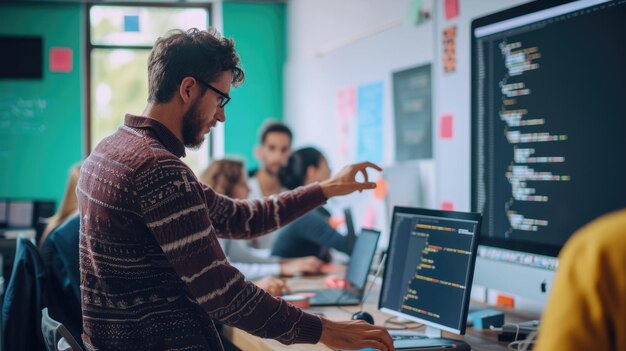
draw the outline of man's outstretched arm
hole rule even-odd
[[[322,205],[331,197],[349,194],[356,191],[374,189],[376,185],[368,180],[367,168],[371,168],[379,171],[382,169],[374,164],[366,162],[346,166],[335,176],[320,183],[316,183],[279,194],[256,200],[234,200],[216,193],[204,185],[204,189],[210,214],[218,236],[239,239],[246,239],[261,235],[283,226],[310,211]],[[365,181],[361,182],[356,180],[357,174],[362,174]]]

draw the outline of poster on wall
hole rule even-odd
[[[359,86],[357,94],[357,134],[357,161],[368,161],[378,163],[382,161],[383,150],[382,133],[382,102],[383,96],[382,94],[383,82],[378,82]]]
[[[356,102],[356,87],[353,86],[349,87],[338,89],[336,95],[336,110],[335,114],[337,122],[338,134],[338,150],[339,160],[341,164],[345,164],[353,162],[351,158],[354,154],[354,133],[355,128],[354,121],[357,109]]]
[[[431,65],[428,64],[393,73],[393,89],[396,161],[401,161],[432,158],[433,153],[432,120],[432,102]]]
[[[443,52],[443,67],[444,73],[452,73],[456,71],[456,65],[457,61],[456,52],[456,38],[457,30],[456,26],[451,26],[444,29],[442,34]]]

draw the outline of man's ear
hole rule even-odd
[[[196,88],[197,89],[196,85],[198,84],[194,78],[190,77],[185,77],[181,82],[180,86],[179,87],[179,94],[181,98],[184,103],[188,103],[193,100],[192,99],[195,93]]]

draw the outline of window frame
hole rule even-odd
[[[213,16],[213,7],[211,3],[197,3],[182,1],[177,2],[114,2],[110,3],[92,2],[88,2],[84,4],[85,42],[84,40],[85,50],[84,49],[85,57],[84,100],[85,110],[83,114],[83,124],[84,128],[83,149],[85,158],[91,154],[92,127],[91,129],[92,111],[92,61],[91,59],[93,50],[102,49],[119,49],[142,50],[151,50],[153,46],[147,45],[121,45],[99,44],[92,44],[91,39],[91,18],[90,13],[92,7],[97,6],[123,7],[150,8],[194,8],[205,9],[207,12],[207,28],[211,27],[214,21]],[[209,160],[213,158],[214,152],[212,133],[209,133],[206,141],[208,144]]]

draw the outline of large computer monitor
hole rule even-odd
[[[582,0],[578,1],[537,1],[473,20],[471,31],[472,55],[472,210],[484,214],[478,260],[476,264],[475,283],[539,301],[545,301],[557,262],[555,258],[572,233],[598,216],[626,206],[626,165],[622,161],[626,143],[625,133],[626,69],[626,1]]]
[[[379,309],[384,312],[427,325],[429,334],[439,338],[442,330],[458,334],[465,334],[467,314],[472,283],[476,253],[481,222],[481,214],[402,207],[395,207],[392,220],[390,241],[379,302]]]

